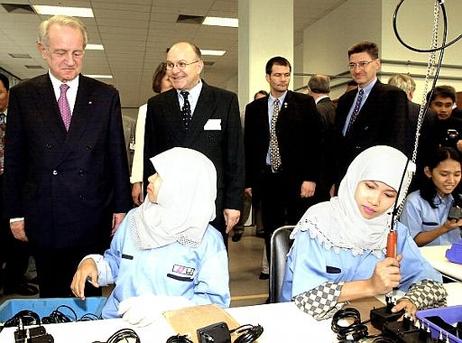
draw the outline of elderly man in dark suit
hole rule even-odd
[[[10,221],[11,230],[16,239],[30,242],[35,256],[41,297],[62,297],[71,295],[69,286],[78,263],[87,254],[104,251],[109,240],[131,205],[127,158],[124,141],[119,95],[114,88],[98,81],[80,75],[87,41],[87,31],[82,22],[76,18],[65,16],[55,16],[41,23],[38,44],[39,51],[48,64],[50,72],[19,84],[11,89],[6,138],[5,165],[5,211]]]
[[[321,119],[312,96],[293,92],[288,90],[291,74],[291,66],[288,60],[283,57],[278,56],[270,59],[266,65],[266,79],[270,86],[270,92],[269,96],[256,100],[246,106],[244,141],[246,160],[246,192],[261,199],[262,216],[268,260],[270,262],[270,238],[275,229],[286,224],[296,224],[304,212],[311,203],[317,189],[320,170],[319,150],[320,152]]]
[[[346,93],[338,101],[336,116],[336,137],[334,141],[338,165],[336,181],[337,185],[344,175],[349,164],[360,152],[372,146],[381,144],[394,147],[409,155],[411,148],[408,141],[410,127],[406,94],[399,88],[381,83],[377,78],[377,73],[380,69],[381,64],[378,55],[378,48],[376,44],[371,42],[361,42],[348,49],[349,67],[352,77],[359,87]]]
[[[144,184],[148,185],[147,178],[156,172],[148,159],[172,147],[184,147],[198,150],[208,157],[214,164],[217,171],[216,219],[211,224],[222,233],[226,245],[227,241],[227,234],[239,221],[244,180],[244,160],[241,124],[237,97],[234,93],[208,85],[200,76],[204,65],[199,48],[190,42],[180,42],[173,45],[167,53],[167,74],[174,88],[152,98],[148,102],[145,130],[144,165]]]

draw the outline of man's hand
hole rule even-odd
[[[91,283],[94,287],[99,287],[98,281],[98,272],[96,264],[91,258],[87,258],[80,263],[74,276],[70,287],[74,295],[79,298],[83,300],[85,299],[84,291],[85,287],[87,281]]]
[[[144,198],[142,192],[142,184],[141,182],[137,182],[132,185],[132,192],[131,192],[133,203],[139,207],[144,200]]]
[[[395,258],[388,257],[381,261],[377,263],[372,276],[369,280],[375,294],[385,294],[389,292],[394,288],[399,286],[400,278],[401,278],[400,274],[399,263],[401,259],[401,255]]]
[[[114,235],[125,216],[125,213],[114,213],[113,215],[112,228],[111,235]]]
[[[252,197],[252,188],[245,188],[244,191],[245,194],[251,197]]]
[[[301,198],[308,198],[313,196],[315,192],[316,184],[315,182],[308,181],[304,181],[301,186],[301,189],[300,194]]]
[[[239,221],[240,216],[240,212],[239,210],[231,209],[224,209],[223,213],[224,213],[225,222],[226,226],[226,233],[229,233],[233,228]]]
[[[21,221],[17,221],[10,223],[10,228],[13,235],[15,239],[25,242],[28,242],[28,237],[26,236],[25,229],[25,224],[24,220],[19,220]]]

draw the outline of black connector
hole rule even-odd
[[[391,312],[391,308],[390,310],[387,306],[379,308],[375,308],[370,311],[370,318],[372,326],[377,329],[381,331],[383,331],[383,330],[385,323],[393,322],[398,320],[404,313],[406,311],[402,310],[398,312]]]

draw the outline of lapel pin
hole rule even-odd
[[[287,104],[285,101],[283,105],[284,109],[286,109],[288,105]]]

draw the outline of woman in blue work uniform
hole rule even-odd
[[[115,234],[110,247],[103,255],[90,255],[81,262],[71,284],[71,289],[76,296],[84,299],[84,291],[86,279],[97,286],[115,283],[115,287],[103,309],[103,318],[123,317],[133,324],[147,325],[162,311],[189,305],[210,304],[217,304],[222,307],[228,307],[230,302],[228,264],[227,253],[220,233],[209,224],[215,217],[216,179],[216,171],[212,162],[200,152],[184,148],[173,148],[156,156],[151,159],[157,173],[150,177],[147,189],[148,197],[141,206],[130,211]]]
[[[397,224],[397,258],[385,257],[387,238],[390,227],[391,212],[396,201],[402,200],[405,196],[396,194],[408,159],[399,150],[386,146],[375,146],[360,153],[351,164],[339,187],[338,197],[311,207],[297,224],[291,236],[296,238],[288,256],[281,301],[293,300],[300,309],[319,320],[329,318],[347,301],[384,294],[397,287],[406,293],[395,306],[394,310],[398,311],[404,308],[409,313],[414,315],[417,309],[444,303],[446,298],[446,293],[441,283],[441,276],[422,258],[416,245],[404,226]],[[404,175],[404,185],[410,182],[412,175],[408,167]]]
[[[441,147],[436,149],[425,164],[424,170],[425,178],[422,182],[420,189],[410,194],[407,199],[400,220],[400,222],[409,228],[411,235],[418,246],[431,245],[449,245],[461,239],[461,233],[462,219],[452,218],[448,218],[449,211],[454,204],[454,198],[452,194],[457,188],[461,179],[461,162],[459,153],[454,148],[448,147]],[[460,205],[461,199],[457,199]]]

